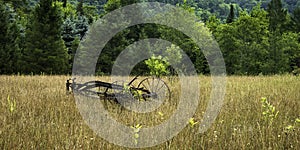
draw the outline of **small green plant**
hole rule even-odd
[[[278,110],[277,112],[275,106],[272,105],[267,99],[268,98],[262,97],[261,100],[262,105],[263,109],[262,115],[263,115],[264,120],[268,122],[269,124],[270,126],[275,118],[276,119],[279,112]]]
[[[124,83],[123,86],[123,91],[121,91],[125,94],[130,92],[130,86],[127,85],[127,83]]]
[[[295,68],[292,72],[293,75],[298,76],[300,75],[300,68]]]
[[[150,75],[161,76],[161,75],[165,75],[169,74],[169,71],[167,69],[169,65],[170,64],[166,61],[168,60],[163,59],[162,56],[154,56],[154,55],[149,59],[145,60],[145,64],[147,65],[150,70]]]
[[[131,126],[131,127],[133,130],[133,138],[136,145],[138,144],[139,133],[141,128],[142,128],[142,125],[138,124],[134,126]]]
[[[297,127],[299,127],[300,123],[300,119],[298,118],[296,118],[293,124],[294,125],[289,125],[284,128],[284,132],[286,133],[290,133],[296,130],[294,129]]]
[[[164,114],[163,113],[159,111],[158,114],[158,115],[162,121],[164,118]]]
[[[140,101],[143,100],[142,93],[142,91],[140,90],[132,90],[131,92],[134,98],[140,100]]]
[[[127,83],[123,83],[123,90],[120,92],[123,94],[128,98],[131,96],[132,92],[130,91],[132,91],[130,87]]]
[[[171,75],[169,74],[174,75],[177,71],[177,73],[181,71],[177,68],[179,67],[180,68],[182,61],[182,56],[180,47],[176,45],[172,44],[166,49],[166,50],[164,54],[161,54],[165,57],[163,57],[160,55],[155,55],[153,54],[151,58],[146,60],[145,59],[145,64],[146,64],[150,71],[150,75],[154,76]],[[170,66],[175,67],[176,68],[171,69]]]
[[[198,124],[197,120],[196,122],[194,118],[190,118],[189,121],[189,123],[192,128],[197,124]]]
[[[285,131],[288,132],[294,130],[295,127],[293,125],[289,125],[285,127]]]
[[[15,99],[10,98],[9,94],[7,97],[7,100],[10,113],[13,113],[16,109],[16,103]]]
[[[129,85],[128,87],[128,84],[124,83],[123,85],[123,89],[122,93],[125,94],[129,94],[127,95],[131,94],[132,94],[132,95],[135,99],[142,100],[143,99],[142,96],[142,91],[140,90],[136,90],[132,89]]]

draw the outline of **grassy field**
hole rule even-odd
[[[300,116],[300,77],[291,76],[232,77],[227,77],[227,89],[224,104],[217,119],[209,130],[202,134],[197,134],[199,123],[194,126],[188,125],[175,137],[169,141],[159,145],[147,149],[186,149],[190,150],[209,149],[300,149],[300,123],[296,121]],[[65,76],[0,76],[0,149],[116,149],[128,149],[110,143],[95,134],[85,123],[78,110],[73,96],[66,94],[65,87],[65,80],[69,77]],[[172,102],[164,103],[161,108],[146,115],[133,113],[126,110],[120,111],[120,107],[115,104],[108,103],[107,108],[112,116],[120,122],[129,126],[137,122],[145,126],[150,126],[162,123],[171,115],[176,108],[178,99],[176,95],[179,91],[178,87],[179,83],[169,83],[173,94]],[[210,77],[200,76],[201,86],[201,100],[194,118],[195,122],[200,122],[206,107],[206,103],[209,98],[211,89],[210,82]],[[266,97],[267,101],[262,104],[261,97]],[[100,80],[108,80],[107,77],[101,77]],[[160,111],[163,115],[157,115]],[[265,103],[265,107],[261,106]]]

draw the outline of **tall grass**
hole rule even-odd
[[[217,119],[209,130],[202,134],[197,134],[199,123],[193,126],[188,125],[175,137],[169,141],[148,149],[261,149],[300,149],[300,125],[294,121],[300,117],[300,78],[295,76],[239,77],[227,77],[227,89],[224,104]],[[0,76],[0,149],[115,149],[127,149],[108,142],[98,136],[87,126],[79,113],[73,96],[66,94],[65,87],[65,80],[69,77],[65,76]],[[144,127],[156,125],[161,123],[169,118],[176,108],[178,100],[179,86],[181,84],[174,82],[168,83],[172,91],[173,98],[171,102],[166,102],[156,111],[146,114],[138,114],[120,108],[117,104],[111,103],[107,103],[107,108],[111,115],[120,122],[129,126],[140,124]],[[206,104],[210,96],[211,87],[210,82],[210,77],[200,76],[199,78],[201,82],[200,95],[201,100],[194,118],[194,122],[200,122],[206,107]],[[278,111],[278,115],[273,119],[272,123],[265,119],[263,112],[266,111],[262,106],[261,98],[265,96],[269,103]],[[108,81],[108,77],[100,77],[101,80]],[[293,129],[287,130],[289,125],[293,125]]]

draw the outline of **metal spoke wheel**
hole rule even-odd
[[[159,78],[155,77],[151,77],[143,80],[139,83],[138,88],[139,89],[142,91],[142,98],[147,101],[148,100],[157,100],[161,101],[168,100],[170,101],[171,97],[171,93],[169,88],[165,82]]]

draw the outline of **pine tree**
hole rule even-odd
[[[108,13],[114,10],[119,8],[120,6],[121,8],[121,4],[120,0],[108,0],[106,4],[104,6],[105,13]]]
[[[124,6],[134,4],[138,2],[138,0],[120,0],[121,4],[121,6]]]
[[[11,7],[0,1],[0,53],[0,74],[11,74],[18,71],[19,67],[20,55],[21,57],[19,45],[20,31],[19,26],[18,26],[16,21],[15,16],[16,15],[12,7]]]
[[[7,67],[7,62],[9,59],[9,53],[7,48],[10,41],[9,38],[9,32],[8,34],[9,26],[9,13],[6,8],[6,5],[2,2],[0,2],[0,36],[0,43],[1,41],[0,48],[0,74],[6,74],[9,67],[8,65]]]
[[[76,23],[72,17],[67,17],[69,18],[66,18],[63,24],[62,29],[62,38],[64,41],[64,43],[68,51],[69,57],[70,55],[70,59],[69,61],[70,67],[72,66],[74,55],[79,43],[80,34],[76,28]]]
[[[41,0],[35,8],[33,13],[30,19],[31,22],[28,26],[26,34],[27,35],[26,42],[26,47],[24,51],[24,59],[26,63],[24,73],[30,73],[39,74],[42,72],[48,74],[62,74],[67,72],[68,66],[68,57],[67,50],[64,45],[61,35],[62,18],[58,8],[55,4],[52,3],[52,0]]]
[[[294,10],[292,20],[293,22],[293,26],[295,27],[293,27],[295,32],[300,32],[300,7],[298,7]],[[299,41],[300,43],[300,38]]]
[[[67,5],[67,0],[63,0],[63,7],[65,8]]]
[[[287,22],[287,10],[284,9],[282,4],[281,0],[272,0],[268,5],[267,11],[268,13],[270,25],[269,24],[269,29],[270,31],[274,31],[279,30],[281,33],[285,30],[286,26],[285,26]]]
[[[72,45],[72,43],[76,37],[77,36],[79,36],[78,32],[75,25],[76,25],[74,20],[72,19],[74,18],[66,18],[62,26],[62,39],[64,40],[65,46],[69,49]]]
[[[234,7],[232,3],[230,6],[230,12],[227,18],[226,23],[232,23],[234,20],[235,16],[234,11]]]
[[[89,25],[88,20],[85,16],[81,15],[79,15],[75,21],[75,25],[76,35],[77,33],[80,37],[80,41],[82,39],[88,30]]]
[[[270,33],[269,37],[270,49],[269,47],[270,59],[270,67],[271,65],[270,73],[274,74],[281,73],[285,72],[287,67],[286,67],[288,63],[284,50],[280,44],[277,42],[282,39],[282,35],[288,31],[290,30],[290,19],[289,21],[287,10],[284,9],[281,0],[273,0],[268,4],[267,13],[268,11],[269,23],[269,29]]]
[[[119,54],[122,50],[123,50],[129,45],[135,41],[137,41],[143,38],[144,34],[143,33],[143,27],[141,27],[145,25],[137,25],[128,28],[119,33],[112,38],[105,46],[105,47],[101,53],[101,55],[98,60],[97,67],[97,72],[102,74],[105,73],[110,73],[115,59]],[[134,0],[108,0],[106,4],[104,5],[105,13],[108,13],[121,7],[124,6],[136,3],[138,1]],[[115,19],[116,19],[123,16],[118,16],[117,18],[110,18],[109,22],[114,22]],[[113,29],[114,29],[114,26],[109,27]],[[128,14],[124,11],[124,15]],[[136,14],[137,16],[138,18],[139,14]],[[132,20],[128,20],[129,22]]]
[[[77,5],[77,9],[76,7],[77,14],[78,16],[83,15],[84,15],[83,6],[83,0],[80,0],[78,4]]]

